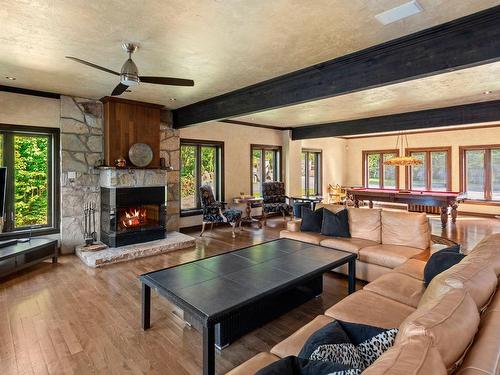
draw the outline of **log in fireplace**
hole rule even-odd
[[[111,247],[115,247],[165,238],[165,187],[108,188],[101,187],[101,231],[100,235],[101,241]]]

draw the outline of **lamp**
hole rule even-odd
[[[407,135],[402,132],[397,135],[396,149],[400,150],[400,155],[402,156],[397,156],[389,159],[383,162],[385,165],[394,166],[405,166],[403,167],[421,165],[423,164],[422,160],[412,156],[405,156],[405,142],[408,149],[408,144]]]

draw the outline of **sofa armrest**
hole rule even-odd
[[[296,220],[291,220],[287,222],[287,230],[291,232],[300,232],[301,222],[301,220],[299,219],[294,219]]]

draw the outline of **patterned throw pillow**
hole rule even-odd
[[[362,371],[358,369],[351,369],[345,366],[334,363],[321,361],[316,361],[300,358],[294,356],[290,356],[281,359],[273,363],[258,371],[255,375],[324,375],[360,375]]]
[[[363,370],[370,366],[377,358],[393,345],[398,329],[386,329],[360,324],[338,321],[333,321],[314,333],[306,342],[298,356],[307,359],[333,362],[354,368]]]

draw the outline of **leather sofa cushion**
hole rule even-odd
[[[383,354],[369,367],[363,373],[363,375],[446,375],[447,371],[439,352],[434,346],[430,338],[423,336],[417,336],[411,338],[402,344],[396,345],[389,349]]]
[[[399,328],[399,332],[396,338],[396,345],[400,344],[412,337],[417,336],[427,336],[432,338],[433,344],[439,351],[445,365],[448,369],[452,369],[457,361],[460,359],[473,339],[479,324],[479,315],[476,304],[465,289],[453,289],[439,298],[433,300],[429,300],[424,304],[420,304],[418,309],[404,320]]]
[[[300,232],[301,223],[301,219],[295,219],[293,220],[287,221],[286,225],[286,229],[289,231],[294,232]]]
[[[318,330],[322,328],[329,323],[331,323],[334,319],[330,317],[323,315],[319,315],[314,319],[310,322],[302,327],[294,333],[276,345],[271,349],[271,353],[279,357],[283,358],[290,355],[297,356],[301,350],[308,338]]]
[[[321,241],[328,238],[329,237],[319,234],[321,233],[309,232],[292,232],[287,230],[284,230],[280,231],[280,238],[287,238],[300,241],[307,242],[312,244],[319,245]]]
[[[366,285],[364,289],[410,306],[416,308],[425,290],[424,285],[422,281],[407,275],[394,272],[391,272],[380,277],[374,281]]]
[[[352,237],[354,237],[381,243],[381,209],[350,208],[348,209],[350,232]]]
[[[265,367],[274,362],[278,361],[280,358],[275,356],[272,354],[265,352],[263,352],[256,355],[239,366],[225,374],[228,375],[253,375],[259,370]]]
[[[467,354],[462,365],[456,373],[461,375],[477,373],[482,374],[500,374],[500,363],[499,359],[500,347],[500,311],[493,311],[482,318],[479,331],[476,335],[473,346]]]
[[[500,274],[500,233],[496,233],[489,236],[480,241],[468,254],[468,259],[484,259],[492,268],[498,277]]]
[[[431,235],[429,223],[425,213],[419,213],[400,211],[394,211],[384,210],[381,212],[382,232],[382,243],[385,244],[399,245],[416,248],[424,250],[430,247],[431,243]]]
[[[418,280],[424,280],[423,274],[426,262],[418,259],[409,259],[405,263],[393,269],[395,272],[407,275],[412,277]]]
[[[340,250],[346,251],[357,254],[361,248],[370,246],[377,245],[377,242],[372,241],[360,238],[356,238],[352,237],[351,238],[335,237],[329,237],[321,241],[320,245],[323,246]]]
[[[324,312],[326,315],[335,319],[349,322],[370,325],[382,328],[394,328],[399,327],[402,322],[411,314],[416,310],[412,307],[368,291],[364,290],[360,290],[355,293],[348,296]]]
[[[434,299],[450,290],[454,288],[465,288],[471,296],[479,309],[486,305],[497,286],[497,277],[487,261],[479,258],[469,260],[468,256],[459,263],[438,275],[432,280],[423,296],[419,305],[425,303],[429,299]]]
[[[410,258],[422,252],[422,250],[418,248],[396,245],[380,244],[375,246],[365,247],[359,250],[358,255],[358,259],[361,261],[378,265],[390,268],[394,268],[406,262]]]
[[[392,271],[392,269],[374,264],[367,263],[356,260],[356,279],[362,280],[370,282],[375,280],[379,277]],[[340,274],[348,275],[348,265],[346,264],[333,270],[335,272],[342,273]]]

